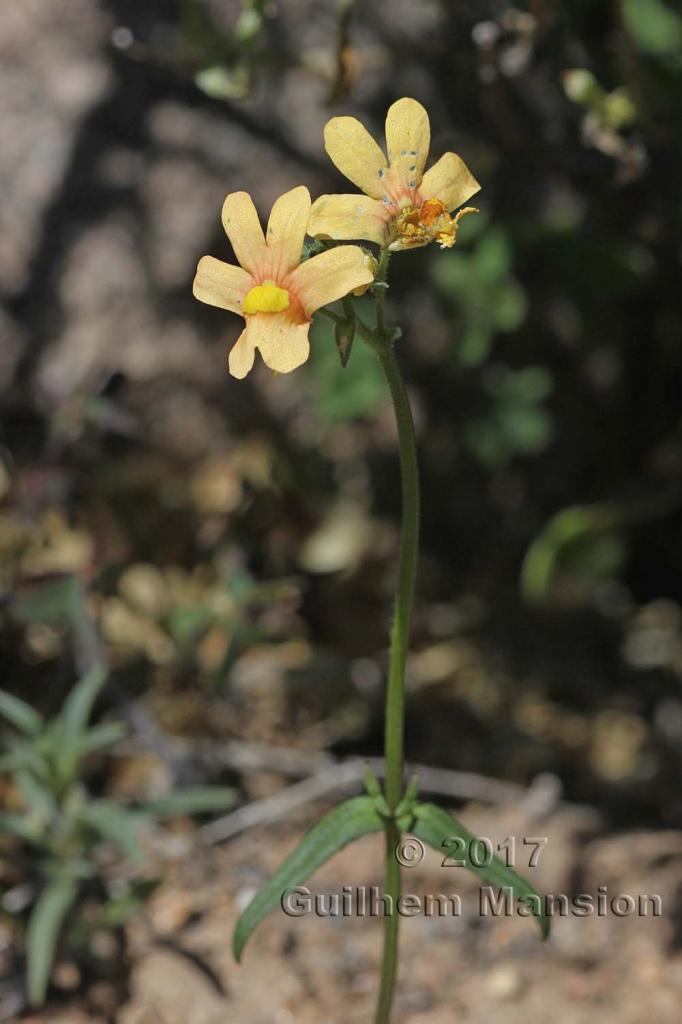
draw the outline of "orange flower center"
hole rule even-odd
[[[449,214],[443,203],[436,199],[428,199],[423,203],[419,212],[420,222],[425,226],[430,226],[440,217],[444,216],[451,221]]]
[[[466,208],[458,212],[455,217],[451,217],[447,209],[439,199],[427,199],[419,205],[403,204],[393,223],[394,238],[388,249],[399,250],[423,246],[434,240],[438,242],[442,248],[450,248],[455,244],[458,222],[465,213],[476,212],[474,208]]]

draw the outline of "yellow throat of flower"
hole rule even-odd
[[[425,245],[435,240],[444,248],[452,247],[456,240],[458,223],[463,215],[478,211],[470,206],[461,210],[452,218],[443,203],[436,199],[428,199],[419,207],[404,205],[394,222],[394,240],[389,244],[389,249],[396,251]]]
[[[288,291],[280,287],[270,280],[265,280],[262,284],[254,287],[248,292],[243,301],[243,314],[267,313],[280,312],[288,308],[290,304],[290,297]]]

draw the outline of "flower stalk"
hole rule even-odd
[[[401,474],[402,512],[397,594],[391,633],[388,680],[386,695],[384,752],[385,758],[385,798],[390,813],[385,830],[385,892],[392,910],[384,919],[384,944],[379,995],[375,1020],[377,1024],[388,1024],[397,976],[399,926],[398,901],[401,895],[401,866],[395,854],[401,834],[396,812],[403,797],[405,681],[417,567],[420,517],[420,492],[415,429],[407,390],[395,353],[391,332],[386,329],[385,318],[386,282],[390,252],[385,248],[381,254],[375,287],[377,322],[376,331],[372,331],[357,317],[356,328],[360,335],[377,353],[388,384],[394,408],[398,433]]]

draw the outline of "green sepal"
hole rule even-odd
[[[323,252],[330,247],[325,240],[312,238],[304,242],[301,253],[300,261],[301,263]]]
[[[369,796],[375,798],[381,796],[381,787],[378,778],[371,770],[367,764],[363,769],[363,779],[366,791]]]
[[[410,781],[404,795],[398,804],[395,811],[395,816],[398,820],[404,815],[413,813],[418,793],[418,778],[415,774]]]
[[[447,849],[448,841],[456,837],[464,841],[463,851],[458,849],[457,857],[464,861],[467,868],[485,883],[492,886],[511,888],[516,901],[526,902],[536,918],[543,940],[548,937],[550,929],[550,919],[544,907],[544,900],[533,886],[494,855],[491,862],[484,866],[478,866],[472,863],[470,856],[471,842],[477,838],[443,809],[434,804],[422,803],[413,808],[416,820],[411,830],[415,836],[440,853]]]
[[[414,814],[410,811],[397,816],[396,817],[396,825],[401,833],[413,831]]]
[[[249,937],[263,918],[281,904],[282,896],[287,889],[301,884],[334,854],[363,835],[383,830],[384,821],[376,808],[375,799],[369,796],[359,796],[346,801],[334,808],[307,832],[300,844],[283,862],[273,875],[258,892],[238,919],[233,936],[233,950],[235,958],[239,962]]]
[[[383,794],[379,793],[376,797],[373,797],[373,804],[378,814],[385,820],[392,819],[394,816]]]
[[[338,321],[335,326],[335,339],[340,361],[343,368],[345,368],[349,360],[354,339],[354,326],[348,322],[342,321]]]

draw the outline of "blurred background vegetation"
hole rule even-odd
[[[238,319],[193,301],[190,282],[201,254],[232,258],[218,216],[226,192],[246,188],[264,215],[280,192],[304,182],[314,195],[348,188],[322,152],[322,127],[333,113],[353,113],[381,138],[385,109],[401,94],[419,98],[432,115],[433,157],[454,148],[482,181],[478,216],[465,218],[454,250],[422,249],[394,258],[389,303],[419,427],[424,498],[423,542],[410,681],[407,748],[410,759],[526,783],[543,771],[558,776],[568,799],[596,806],[609,827],[680,826],[682,746],[682,348],[680,302],[682,202],[682,13],[672,0],[409,1],[275,0],[21,0],[3,10],[0,254],[0,592],[2,687],[51,721],[79,676],[106,667],[94,714],[113,744],[78,767],[93,798],[137,806],[187,786],[218,786],[224,798],[247,800],[283,784],[269,773],[243,772],[205,756],[206,745],[238,741],[346,755],[380,752],[383,679],[397,540],[400,485],[391,412],[373,354],[358,344],[342,370],[327,323],[315,326],[312,359],[300,372],[276,379],[262,364],[243,384],[226,375],[226,352],[240,329]],[[3,913],[18,930],[41,888],[30,836],[20,829],[2,871]],[[27,814],[34,794],[16,780],[16,757],[0,783],[6,813]],[[184,810],[205,815],[212,800]]]

